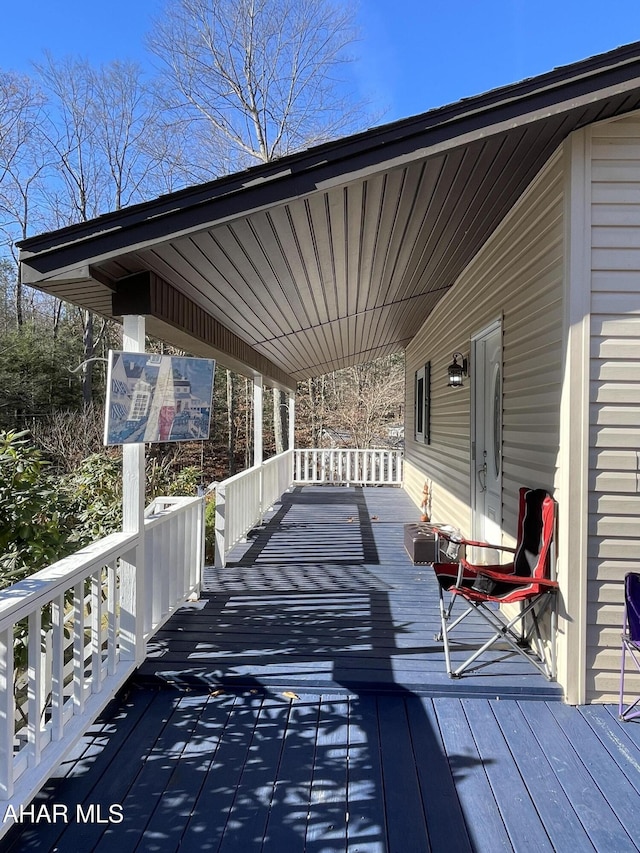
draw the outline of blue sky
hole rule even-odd
[[[382,122],[413,114],[537,74],[640,39],[640,4],[634,0],[491,0],[360,0],[359,18],[361,37],[354,50],[358,57],[352,68],[362,95],[369,97]],[[59,57],[70,54],[79,55],[98,63],[118,58],[145,60],[143,39],[153,15],[158,13],[164,0],[23,0],[1,0],[3,33],[0,69],[28,71],[32,60],[37,60],[46,48]]]

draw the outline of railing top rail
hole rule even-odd
[[[219,482],[217,488],[219,489],[224,487],[237,481],[242,479],[252,473],[254,473],[260,470],[261,466],[260,464],[251,467],[243,470],[232,476],[227,478],[224,480]]]
[[[164,512],[166,507],[181,507],[198,502],[201,498],[198,496],[159,496],[153,500],[145,510],[145,516],[153,516],[157,511]],[[163,508],[160,509],[156,508],[159,506]]]
[[[378,452],[403,454],[403,448],[373,447],[362,448],[352,447],[323,447],[301,448],[296,448],[295,453],[315,453],[346,452]]]
[[[271,466],[276,464],[284,459],[288,455],[292,454],[295,451],[291,450],[286,450],[279,454],[277,454],[263,461],[263,467],[267,466]]]
[[[288,450],[269,458],[261,463],[239,472],[231,477],[227,478],[219,483],[217,488],[221,488],[233,483],[259,471],[266,465],[274,464],[284,458],[288,454],[292,453],[292,450]]]
[[[202,502],[203,498],[198,496],[188,497],[158,497],[145,509],[144,518],[145,530],[163,522],[169,514],[174,516],[187,511],[192,507]]]
[[[58,561],[0,592],[0,631],[5,630],[38,607],[50,602],[56,595],[65,591],[103,565],[135,546],[138,534],[117,532],[90,544],[77,552]]]

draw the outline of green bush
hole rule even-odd
[[[122,459],[110,453],[92,454],[84,460],[73,474],[58,478],[50,473],[49,464],[30,441],[28,432],[0,431],[0,589],[7,587],[94,541],[122,528]],[[156,494],[195,495],[200,475],[198,467],[185,467],[173,478],[168,469],[163,469],[163,477],[147,478],[147,487],[158,487]],[[16,676],[26,668],[28,644],[27,622],[23,620],[14,627],[14,657]],[[212,499],[207,502],[205,517],[207,542],[213,547],[213,529],[215,504]],[[47,608],[42,610],[42,628],[47,631],[50,618]],[[158,468],[152,469],[152,474],[158,474]]]
[[[0,432],[0,588],[10,585],[92,542],[122,528],[122,457],[111,452],[92,454],[84,460],[73,473],[62,477],[53,476],[42,454],[30,441],[28,432]],[[146,481],[146,503],[161,495],[196,495],[201,473],[197,466],[187,466],[175,474],[168,465],[160,465],[153,459],[148,462]],[[207,554],[213,558],[213,533],[215,517],[215,504],[212,496],[207,501],[205,515]]]
[[[66,555],[76,548],[69,543],[69,522],[70,508],[64,491],[57,488],[57,482],[47,471],[48,464],[39,451],[28,440],[28,432],[0,431],[0,589],[11,585]]]
[[[66,492],[68,502],[73,509],[74,519],[74,527],[70,532],[70,537],[78,549],[89,543],[122,529],[122,465],[120,457],[105,453],[95,453],[84,459],[77,471],[61,479],[62,489]]]
[[[195,466],[187,466],[170,478],[167,487],[167,494],[174,496],[185,496],[189,497],[197,495],[201,477],[201,472],[199,468]]]

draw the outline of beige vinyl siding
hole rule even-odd
[[[516,529],[517,493],[521,484],[552,489],[557,485],[562,344],[562,290],[564,254],[562,154],[558,152],[435,309],[407,349],[406,488],[418,504],[425,479],[432,487],[432,518],[456,523],[468,536],[471,532],[470,483],[473,476],[471,457],[471,387],[473,380],[473,364],[461,390],[447,387],[447,367],[454,351],[471,352],[471,338],[497,319],[502,319],[503,337],[503,531],[512,538]],[[414,372],[431,359],[431,445],[414,441]]]
[[[586,687],[586,701],[616,701],[620,667],[620,633],[623,611],[623,578],[627,572],[640,570],[640,115],[636,115],[595,126],[591,129],[591,322],[590,433]],[[640,678],[630,679],[631,688],[640,691]]]

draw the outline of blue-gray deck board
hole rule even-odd
[[[119,824],[41,824],[12,830],[3,842],[2,851],[156,851],[167,853],[190,851],[351,851],[460,853],[505,851],[637,851],[639,799],[628,772],[640,766],[640,751],[626,733],[639,727],[606,714],[595,731],[587,721],[589,713],[554,702],[416,697],[409,695],[320,696],[299,694],[296,698],[250,691],[217,695],[133,686],[130,694],[87,734],[72,760],[67,760],[37,798],[37,804],[66,802],[75,812],[75,804],[121,802],[125,821]]]
[[[224,569],[207,569],[202,600],[177,612],[150,644],[148,658],[139,670],[139,678],[213,686],[257,684],[269,689],[315,690],[355,692],[410,691],[423,695],[561,697],[558,685],[548,683],[526,660],[510,651],[493,650],[480,660],[472,672],[457,682],[447,678],[441,642],[433,639],[439,630],[438,589],[430,566],[414,566],[404,548],[404,524],[415,519],[418,511],[403,490],[390,488],[311,487],[299,488],[285,497],[246,544],[234,548]],[[468,655],[466,644],[487,636],[487,626],[476,616],[458,629],[458,643],[452,643],[453,663]]]
[[[568,707],[528,662],[510,656],[467,677],[451,681],[445,676],[441,648],[431,639],[438,626],[437,593],[430,569],[412,566],[402,547],[402,524],[416,512],[399,490],[313,490],[296,495],[318,524],[322,504],[335,527],[349,524],[350,548],[342,563],[336,562],[335,542],[304,571],[285,548],[275,563],[264,551],[282,529],[275,525],[237,552],[236,563],[224,572],[209,572],[208,604],[189,606],[173,616],[152,647],[152,657],[79,743],[37,797],[36,806],[66,803],[72,818],[78,806],[122,804],[122,824],[29,823],[13,828],[0,844],[2,852],[151,851],[183,853],[187,851],[302,853],[476,853],[501,850],[616,853],[640,848],[640,722],[621,724],[611,706]],[[378,515],[369,532],[375,548],[342,517],[346,509],[361,522]],[[290,514],[299,520],[303,510],[291,500]],[[279,510],[281,525],[289,514]]]

